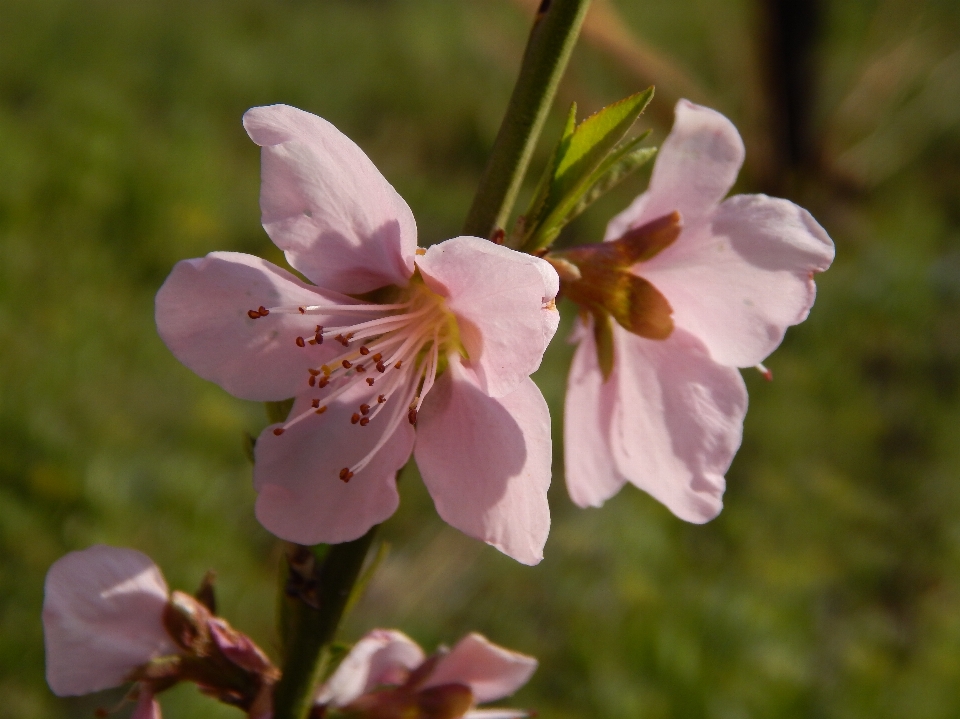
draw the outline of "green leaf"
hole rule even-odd
[[[650,101],[654,91],[652,87],[607,106],[583,121],[575,130],[554,173],[554,181],[551,194],[557,197],[564,197],[596,169],[607,155],[623,138]]]
[[[375,573],[390,552],[390,544],[386,542],[381,542],[375,555],[352,588],[350,595],[343,611],[345,617],[353,608],[363,595]]]
[[[563,219],[564,225],[572,221],[594,202],[634,172],[649,162],[657,154],[657,148],[634,148],[648,136],[650,132],[646,132],[611,153],[589,178],[587,184],[589,188],[575,203]]]
[[[539,184],[527,213],[514,229],[515,240],[510,245],[532,252],[550,245],[564,226],[598,197],[652,157],[649,151],[642,152],[636,148],[646,135],[621,143],[625,135],[652,98],[653,87],[624,99],[601,110],[574,127],[576,106],[572,107],[562,136]]]

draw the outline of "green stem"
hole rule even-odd
[[[518,79],[464,227],[464,234],[488,238],[499,228],[505,229],[531,157],[591,0],[542,0],[527,45]]]
[[[330,546],[316,574],[315,607],[298,598],[291,601],[289,622],[291,629],[284,659],[283,674],[275,689],[274,698],[274,719],[306,719],[312,706],[315,689],[323,673],[326,654],[323,650],[333,639],[354,585],[357,580],[377,528],[376,525],[362,537],[354,541]]]

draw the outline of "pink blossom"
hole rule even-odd
[[[450,651],[442,650],[429,657],[409,637],[395,630],[373,630],[357,643],[318,693],[317,704],[373,719],[395,716],[432,717],[439,719],[519,719],[530,715],[526,711],[513,709],[477,709],[475,705],[498,700],[512,694],[525,684],[536,669],[537,661],[532,657],[508,650],[475,633],[468,634]]]
[[[356,539],[397,509],[396,474],[413,453],[440,515],[450,524],[527,564],[539,562],[549,527],[547,500],[551,458],[549,413],[542,396],[529,376],[538,366],[559,321],[553,302],[559,285],[556,273],[545,261],[472,237],[457,237],[424,250],[416,248],[416,227],[409,207],[355,144],[323,119],[285,105],[253,108],[244,115],[245,129],[262,150],[262,225],[290,264],[315,285],[251,255],[221,252],[178,263],[156,297],[156,317],[161,338],[183,364],[237,396],[253,400],[296,399],[287,421],[266,428],[257,441],[254,477],[257,517],[273,534],[301,544],[336,543]]]
[[[740,444],[748,394],[737,367],[756,366],[780,344],[787,327],[805,320],[815,298],[814,274],[829,268],[835,253],[832,241],[807,211],[786,200],[760,195],[738,195],[725,199],[745,158],[743,144],[734,126],[718,112],[683,101],[677,104],[675,125],[660,151],[648,190],[609,223],[605,239],[609,242],[678,210],[684,226],[675,241],[657,249],[632,266],[631,272],[645,281],[652,308],[663,298],[673,316],[665,334],[638,336],[613,322],[613,368],[606,380],[601,371],[591,320],[581,322],[574,339],[579,342],[569,377],[565,411],[566,478],[571,497],[579,506],[600,506],[628,481],[651,494],[684,521],[706,522],[720,513],[727,471]]]
[[[135,550],[95,545],[87,549],[67,554],[52,565],[46,577],[43,613],[47,681],[54,693],[61,696],[81,695],[120,685],[130,680],[133,672],[153,659],[180,652],[164,629],[163,616],[169,593],[161,572],[147,556]],[[147,712],[153,701],[144,699],[142,711]]]

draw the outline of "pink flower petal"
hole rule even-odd
[[[447,371],[440,377],[422,406],[418,422],[415,456],[423,479],[442,519],[470,536],[482,540],[524,564],[537,564],[541,559],[550,524],[547,490],[550,484],[552,455],[549,410],[538,388],[528,377],[513,392],[502,398],[491,398],[479,389],[475,374],[452,355]]]
[[[591,329],[578,322],[577,334],[580,338],[568,377],[564,413],[565,478],[568,491],[573,502],[581,507],[593,506],[598,507],[620,490],[627,479],[616,468],[610,444],[612,420],[618,400],[618,384],[612,381],[605,382],[598,363],[596,344]]]
[[[417,258],[417,264],[428,286],[434,291],[447,298],[447,305],[457,318],[461,340],[484,391],[491,396],[500,397],[511,392],[539,367],[543,354],[557,327],[558,311],[544,307],[556,296],[560,284],[556,271],[545,261],[475,237],[458,237],[428,248],[425,255]]]
[[[141,685],[140,693],[134,712],[130,715],[130,719],[162,719],[162,717],[159,703],[147,686]]]
[[[537,667],[537,661],[534,657],[511,651],[492,643],[480,634],[472,633],[465,637],[447,654],[440,661],[423,688],[455,683],[469,686],[477,704],[489,702],[511,695],[528,681]]]
[[[618,402],[612,416],[610,439],[614,459],[621,474],[665,505],[679,518],[696,523],[707,522],[720,512],[725,484],[724,476],[741,442],[743,420],[747,407],[746,389],[738,370],[720,365],[713,361],[702,343],[683,330],[675,330],[666,341],[643,339],[615,326],[615,366],[610,382],[615,383]]]
[[[257,440],[254,482],[257,491],[256,514],[263,526],[278,537],[301,544],[340,543],[356,539],[393,514],[399,502],[396,486],[396,473],[409,458],[414,442],[413,428],[406,419],[407,408],[398,398],[365,427],[349,422],[360,402],[350,402],[346,395],[329,405],[328,410],[320,416],[313,413],[308,395],[298,397],[290,416],[294,417],[305,411],[310,413],[306,419],[290,427],[280,437],[273,434],[274,425],[265,429]],[[339,479],[340,469],[353,465],[374,448],[397,412],[404,416],[393,434],[377,452],[373,460],[346,483]]]
[[[132,671],[155,657],[178,653],[163,627],[162,615],[168,600],[168,589],[160,571],[145,554],[129,549],[95,545],[87,549],[67,554],[52,565],[46,576],[43,613],[47,680],[54,693],[61,696],[80,695],[123,684]]]
[[[351,298],[307,285],[288,272],[258,257],[240,253],[214,252],[203,258],[180,261],[156,295],[156,320],[160,337],[179,360],[200,376],[216,383],[235,396],[260,401],[285,399],[306,388],[307,367],[317,366],[336,353],[339,346],[334,343],[300,348],[295,343],[297,336],[311,337],[317,324],[329,323],[326,316],[272,313],[266,317],[251,319],[247,312],[258,307],[301,306],[314,304],[357,303]]]
[[[835,256],[833,242],[807,211],[786,200],[759,195],[737,195],[723,202],[705,223],[685,229],[676,243],[648,262],[638,265],[635,271],[654,284],[672,305],[675,326],[688,330],[704,342],[717,363],[745,367],[759,363],[779,345],[788,326],[804,321],[815,299],[814,273],[827,269]]]
[[[709,214],[726,195],[735,182],[744,158],[744,146],[735,126],[726,118],[714,110],[682,100],[676,104],[674,125],[659,151],[647,192],[638,197],[629,207],[609,223],[605,239],[610,240],[622,236],[625,231],[677,210],[681,213],[685,227],[693,226]]]
[[[252,140],[262,147],[261,209],[263,226],[275,244],[283,250],[290,264],[320,286],[356,295],[388,284],[405,285],[413,271],[413,259],[416,246],[416,223],[408,206],[359,147],[326,120],[285,104],[251,108],[243,117],[244,126]]]
[[[421,664],[426,657],[420,647],[408,637],[399,631],[378,629],[370,632],[355,644],[334,673],[318,692],[317,703],[342,707],[382,685],[399,685],[406,681],[409,672]]]

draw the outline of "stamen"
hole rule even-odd
[[[395,368],[399,370],[402,365],[402,360],[396,361]]]
[[[359,349],[360,354],[365,356],[370,354],[370,350],[365,346],[361,346]]]
[[[374,378],[370,377],[372,378],[366,378],[366,383],[367,381],[368,386],[373,386],[375,381]]]
[[[329,383],[329,376],[325,375],[319,379],[318,384],[318,388],[325,388]]]
[[[320,415],[326,412],[328,408],[326,405],[320,407],[316,410],[315,414]]]
[[[417,411],[414,407],[410,407],[407,416],[408,420],[411,425],[416,426],[417,420]]]
[[[351,424],[357,424],[360,420],[360,414],[358,413],[354,413],[351,417]]]
[[[305,314],[306,311],[304,307],[300,306],[299,308],[298,306],[298,310],[301,315],[304,314]]]
[[[299,347],[305,347],[305,341],[303,337],[299,336],[296,339],[296,345]]]
[[[312,368],[308,368],[308,371],[310,374],[315,376],[320,374],[320,371]]]
[[[354,474],[349,468],[345,467],[340,470],[339,477],[344,483],[348,483]]]
[[[386,398],[385,395],[381,394],[377,398],[378,404],[382,404],[386,402]]]
[[[382,357],[382,353],[378,352],[372,356],[372,360],[379,363],[381,361]]]
[[[757,369],[763,377],[768,382],[773,380],[773,372],[761,363],[755,364],[755,369]]]
[[[316,376],[311,374],[311,375],[308,380],[308,385],[312,387],[316,385]]]
[[[343,368],[348,369],[349,369],[353,366],[351,362],[345,359],[341,362]]]
[[[363,427],[368,425],[370,421],[370,417],[364,417],[359,421],[359,425]]]
[[[261,305],[258,309],[258,314],[262,317],[269,315],[270,311],[265,308],[265,307]]]
[[[255,310],[249,310],[247,314],[252,319],[256,319],[260,318],[261,315],[260,315],[259,311]]]
[[[275,436],[279,436],[283,434],[285,430],[281,427],[273,429],[273,433]]]
[[[313,408],[319,408],[320,404],[320,399],[316,398],[314,399],[313,399],[311,404]]]
[[[370,409],[370,405],[365,403],[360,405],[360,410],[361,414],[366,415],[369,413]]]

